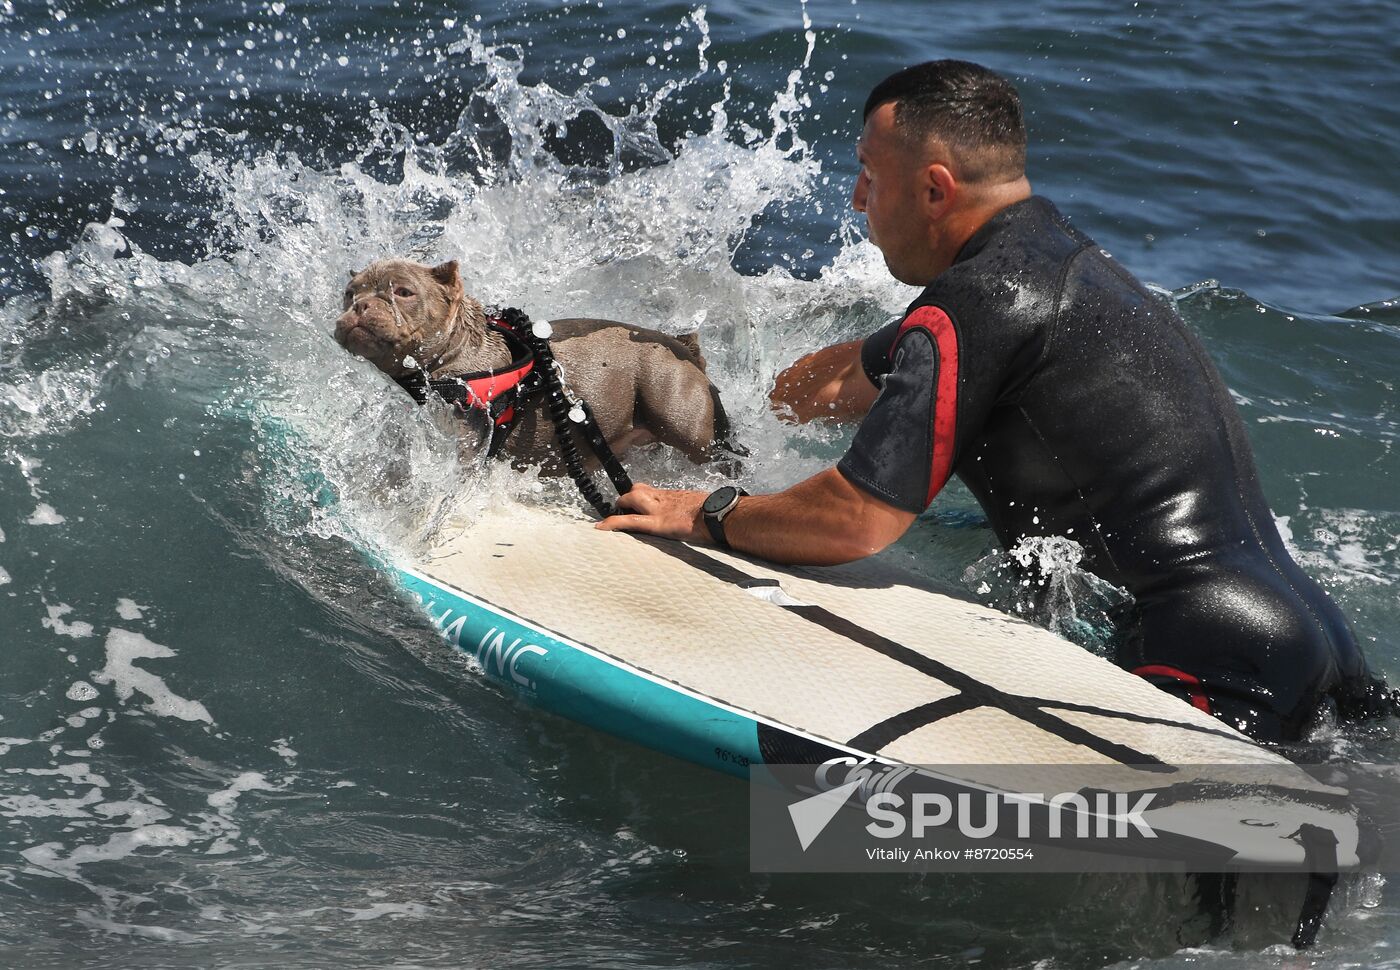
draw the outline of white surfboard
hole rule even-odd
[[[486,512],[419,562],[398,564],[398,576],[451,643],[473,656],[486,673],[549,710],[661,751],[744,777],[756,764],[817,763],[839,757],[873,758],[877,764],[969,766],[968,785],[996,788],[995,766],[1023,766],[1012,776],[1024,785],[1025,766],[1116,766],[1112,788],[1129,791],[1239,782],[1239,765],[1266,772],[1271,781],[1245,812],[1250,824],[1231,818],[1231,801],[1166,799],[1157,822],[1196,838],[1207,829],[1245,864],[1290,866],[1305,863],[1299,824],[1319,825],[1337,834],[1339,865],[1359,864],[1355,818],[1306,773],[1202,711],[1041,628],[941,592],[899,569],[871,561],[836,567],[779,567],[706,547],[597,531],[589,521],[559,513],[517,506]]]

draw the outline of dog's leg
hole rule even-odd
[[[676,448],[697,464],[704,464],[735,451],[728,443],[729,423],[717,391],[698,367],[675,368],[673,364],[667,368],[657,368],[638,384],[637,415],[657,439]]]
[[[750,457],[750,452],[733,439],[733,429],[717,389],[711,384],[709,389],[711,394],[714,412],[714,436],[709,450],[711,461],[725,461],[724,473],[732,477],[737,477],[741,464],[740,459]]]

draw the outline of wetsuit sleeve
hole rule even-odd
[[[837,469],[856,485],[896,507],[916,514],[924,510],[949,476],[952,465],[957,405],[957,337],[948,315],[935,307],[922,307],[894,327],[878,331],[863,348],[862,365],[882,389]],[[872,350],[888,337],[890,342],[883,367]]]
[[[867,338],[862,344],[860,361],[865,374],[871,383],[879,387],[883,385],[891,367],[891,354],[895,341],[899,334],[902,320],[897,318]]]

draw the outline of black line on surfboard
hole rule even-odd
[[[878,751],[909,733],[934,722],[982,706],[967,694],[958,693],[908,710],[892,716],[867,729],[846,743],[851,747],[872,751]],[[1065,710],[1140,723],[1182,728],[1234,741],[1242,740],[1224,730],[1182,723],[1174,720],[1124,711],[1117,711],[1086,704],[1037,698],[1025,698],[1026,702],[1037,707]]]
[[[1175,771],[1154,756],[1102,737],[1047,712],[1023,697],[1004,692],[980,681],[970,675],[937,661],[822,608],[813,606],[794,606],[784,608],[847,638],[941,681],[969,696],[977,707],[984,706],[996,708],[1073,744],[1077,744],[1124,764],[1155,770]]]
[[[981,706],[975,698],[965,693],[958,693],[927,703],[892,716],[872,726],[847,742],[848,746],[862,750],[877,752],[889,744],[919,728],[947,717]]]
[[[996,708],[1064,740],[1087,748],[1121,763],[1154,770],[1175,771],[1156,757],[1102,737],[1066,721],[1037,706],[1032,700],[1004,692],[969,675],[817,606],[789,605],[780,608],[943,682],[968,697],[969,709],[983,706]],[[634,534],[637,539],[720,580],[736,586],[754,579],[749,574],[680,543]]]
[[[1050,699],[1026,698],[1039,707],[1071,711],[1105,717],[1131,721],[1137,723],[1162,725],[1214,736],[1241,743],[1247,743],[1247,739],[1223,729],[1177,721],[1172,719],[1140,714],[1133,712],[1108,709],[1086,704]]]

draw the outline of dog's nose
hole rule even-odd
[[[366,297],[356,301],[353,305],[352,310],[358,316],[363,315],[369,305],[370,298]]]

